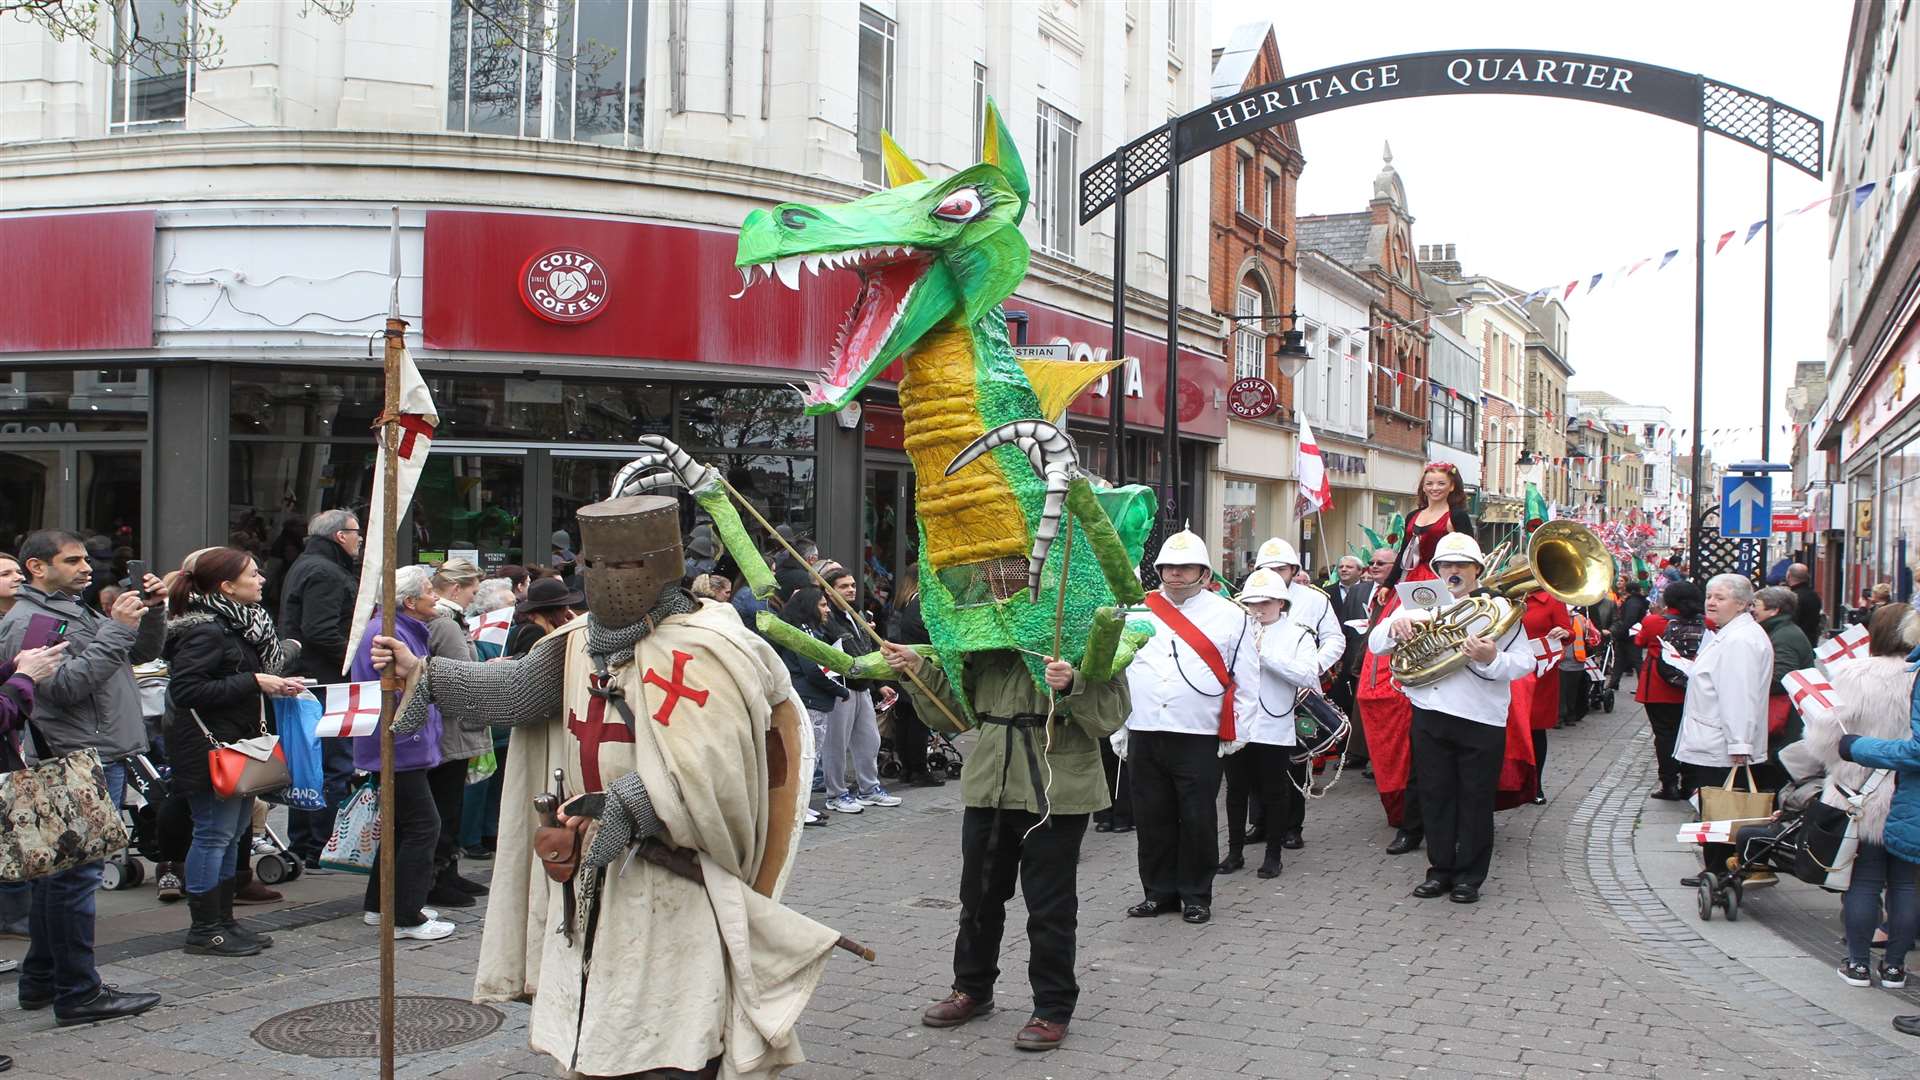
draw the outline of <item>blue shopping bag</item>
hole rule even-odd
[[[277,697],[273,699],[277,731],[291,777],[291,786],[278,793],[278,800],[293,808],[307,810],[324,810],[328,807],[323,795],[324,773],[320,743],[317,728],[325,711],[321,703],[310,691],[303,691],[299,696],[291,698]]]

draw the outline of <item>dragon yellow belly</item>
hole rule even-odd
[[[903,444],[913,463],[917,480],[915,512],[925,532],[924,557],[935,570],[1001,558],[1026,558],[1032,539],[1021,504],[995,458],[987,454],[948,478],[946,467],[958,453],[987,430],[977,397],[978,379],[971,335],[966,328],[949,324],[927,335],[905,358],[906,373],[898,389],[907,433]]]

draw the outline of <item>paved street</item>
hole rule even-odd
[[[1011,933],[996,1015],[953,1032],[919,1027],[918,1009],[945,990],[957,848],[957,785],[811,831],[789,901],[880,951],[872,967],[838,954],[802,1025],[810,1063],[790,1074],[802,1078],[1160,1078],[1384,1076],[1401,1077],[1882,1077],[1920,1074],[1886,1017],[1920,1006],[1920,995],[1849,989],[1835,977],[1838,901],[1794,883],[1751,896],[1740,924],[1699,923],[1674,880],[1689,864],[1670,838],[1684,812],[1644,801],[1652,766],[1638,709],[1623,701],[1621,711],[1552,737],[1548,806],[1503,813],[1493,876],[1479,906],[1411,899],[1418,857],[1388,858],[1377,800],[1361,776],[1350,776],[1308,812],[1307,845],[1274,883],[1244,871],[1220,882],[1211,926],[1124,919],[1122,909],[1136,897],[1133,837],[1090,834],[1081,873],[1083,997],[1067,1048],[1031,1057],[1012,1050],[1011,1037],[1025,1016],[1024,934]],[[296,882],[290,896],[310,903],[265,915],[280,943],[261,957],[222,962],[184,956],[163,929],[184,921],[184,910],[153,911],[151,888],[103,897],[102,954],[110,981],[164,991],[166,1004],[136,1021],[60,1032],[45,1013],[0,1011],[0,1046],[18,1058],[17,1076],[189,1075],[211,1078],[367,1075],[371,1061],[287,1056],[256,1044],[253,1029],[290,1008],[375,994],[376,943],[358,917],[358,879],[337,875]],[[524,1049],[524,1007],[508,1006],[492,1035],[448,1050],[402,1058],[402,1075],[461,1079],[554,1075],[547,1062]],[[461,929],[453,942],[401,949],[401,994],[465,997],[478,940],[478,909],[453,914]]]

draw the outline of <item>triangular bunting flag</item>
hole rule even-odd
[[[1743,244],[1751,242],[1754,238],[1768,223],[1764,220],[1754,222],[1748,229]]]
[[[1665,268],[1665,266],[1675,259],[1679,253],[1679,249],[1671,249],[1664,254],[1661,258],[1659,264],[1656,268],[1656,272]]]
[[[1720,254],[1725,247],[1736,234],[1738,230],[1731,230],[1721,235],[1713,250],[1715,255]]]
[[[1869,182],[1856,187],[1853,192],[1852,201],[1853,209],[1857,211],[1876,188],[1878,182]]]
[[[1579,283],[1578,279],[1566,283],[1568,284],[1564,287],[1563,300],[1569,298],[1574,290],[1578,287]]]

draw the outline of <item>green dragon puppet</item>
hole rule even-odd
[[[775,280],[797,290],[806,277],[844,270],[858,275],[861,289],[817,382],[805,392],[809,414],[837,411],[896,360],[905,368],[899,387],[907,451],[915,467],[922,609],[932,645],[924,650],[947,671],[956,688],[968,653],[1012,649],[1022,653],[1037,684],[1055,645],[1090,678],[1112,678],[1149,633],[1142,623],[1126,624],[1123,609],[1144,595],[1135,570],[1156,509],[1153,493],[1140,485],[1110,488],[1083,473],[1060,421],[1070,401],[1117,364],[1016,360],[1000,305],[1023,279],[1030,252],[1019,227],[1029,202],[1028,177],[997,108],[989,101],[981,161],[942,180],[930,179],[885,135],[887,189],[837,207],[789,203],[750,213],[741,229],[736,261],[746,287]],[[644,454],[615,477],[615,495],[684,485],[702,506],[758,597],[772,594],[773,577],[744,528],[719,476],[662,438],[647,437]],[[879,652],[850,658],[763,612],[758,625],[769,637],[833,669],[864,676],[887,674]]]

